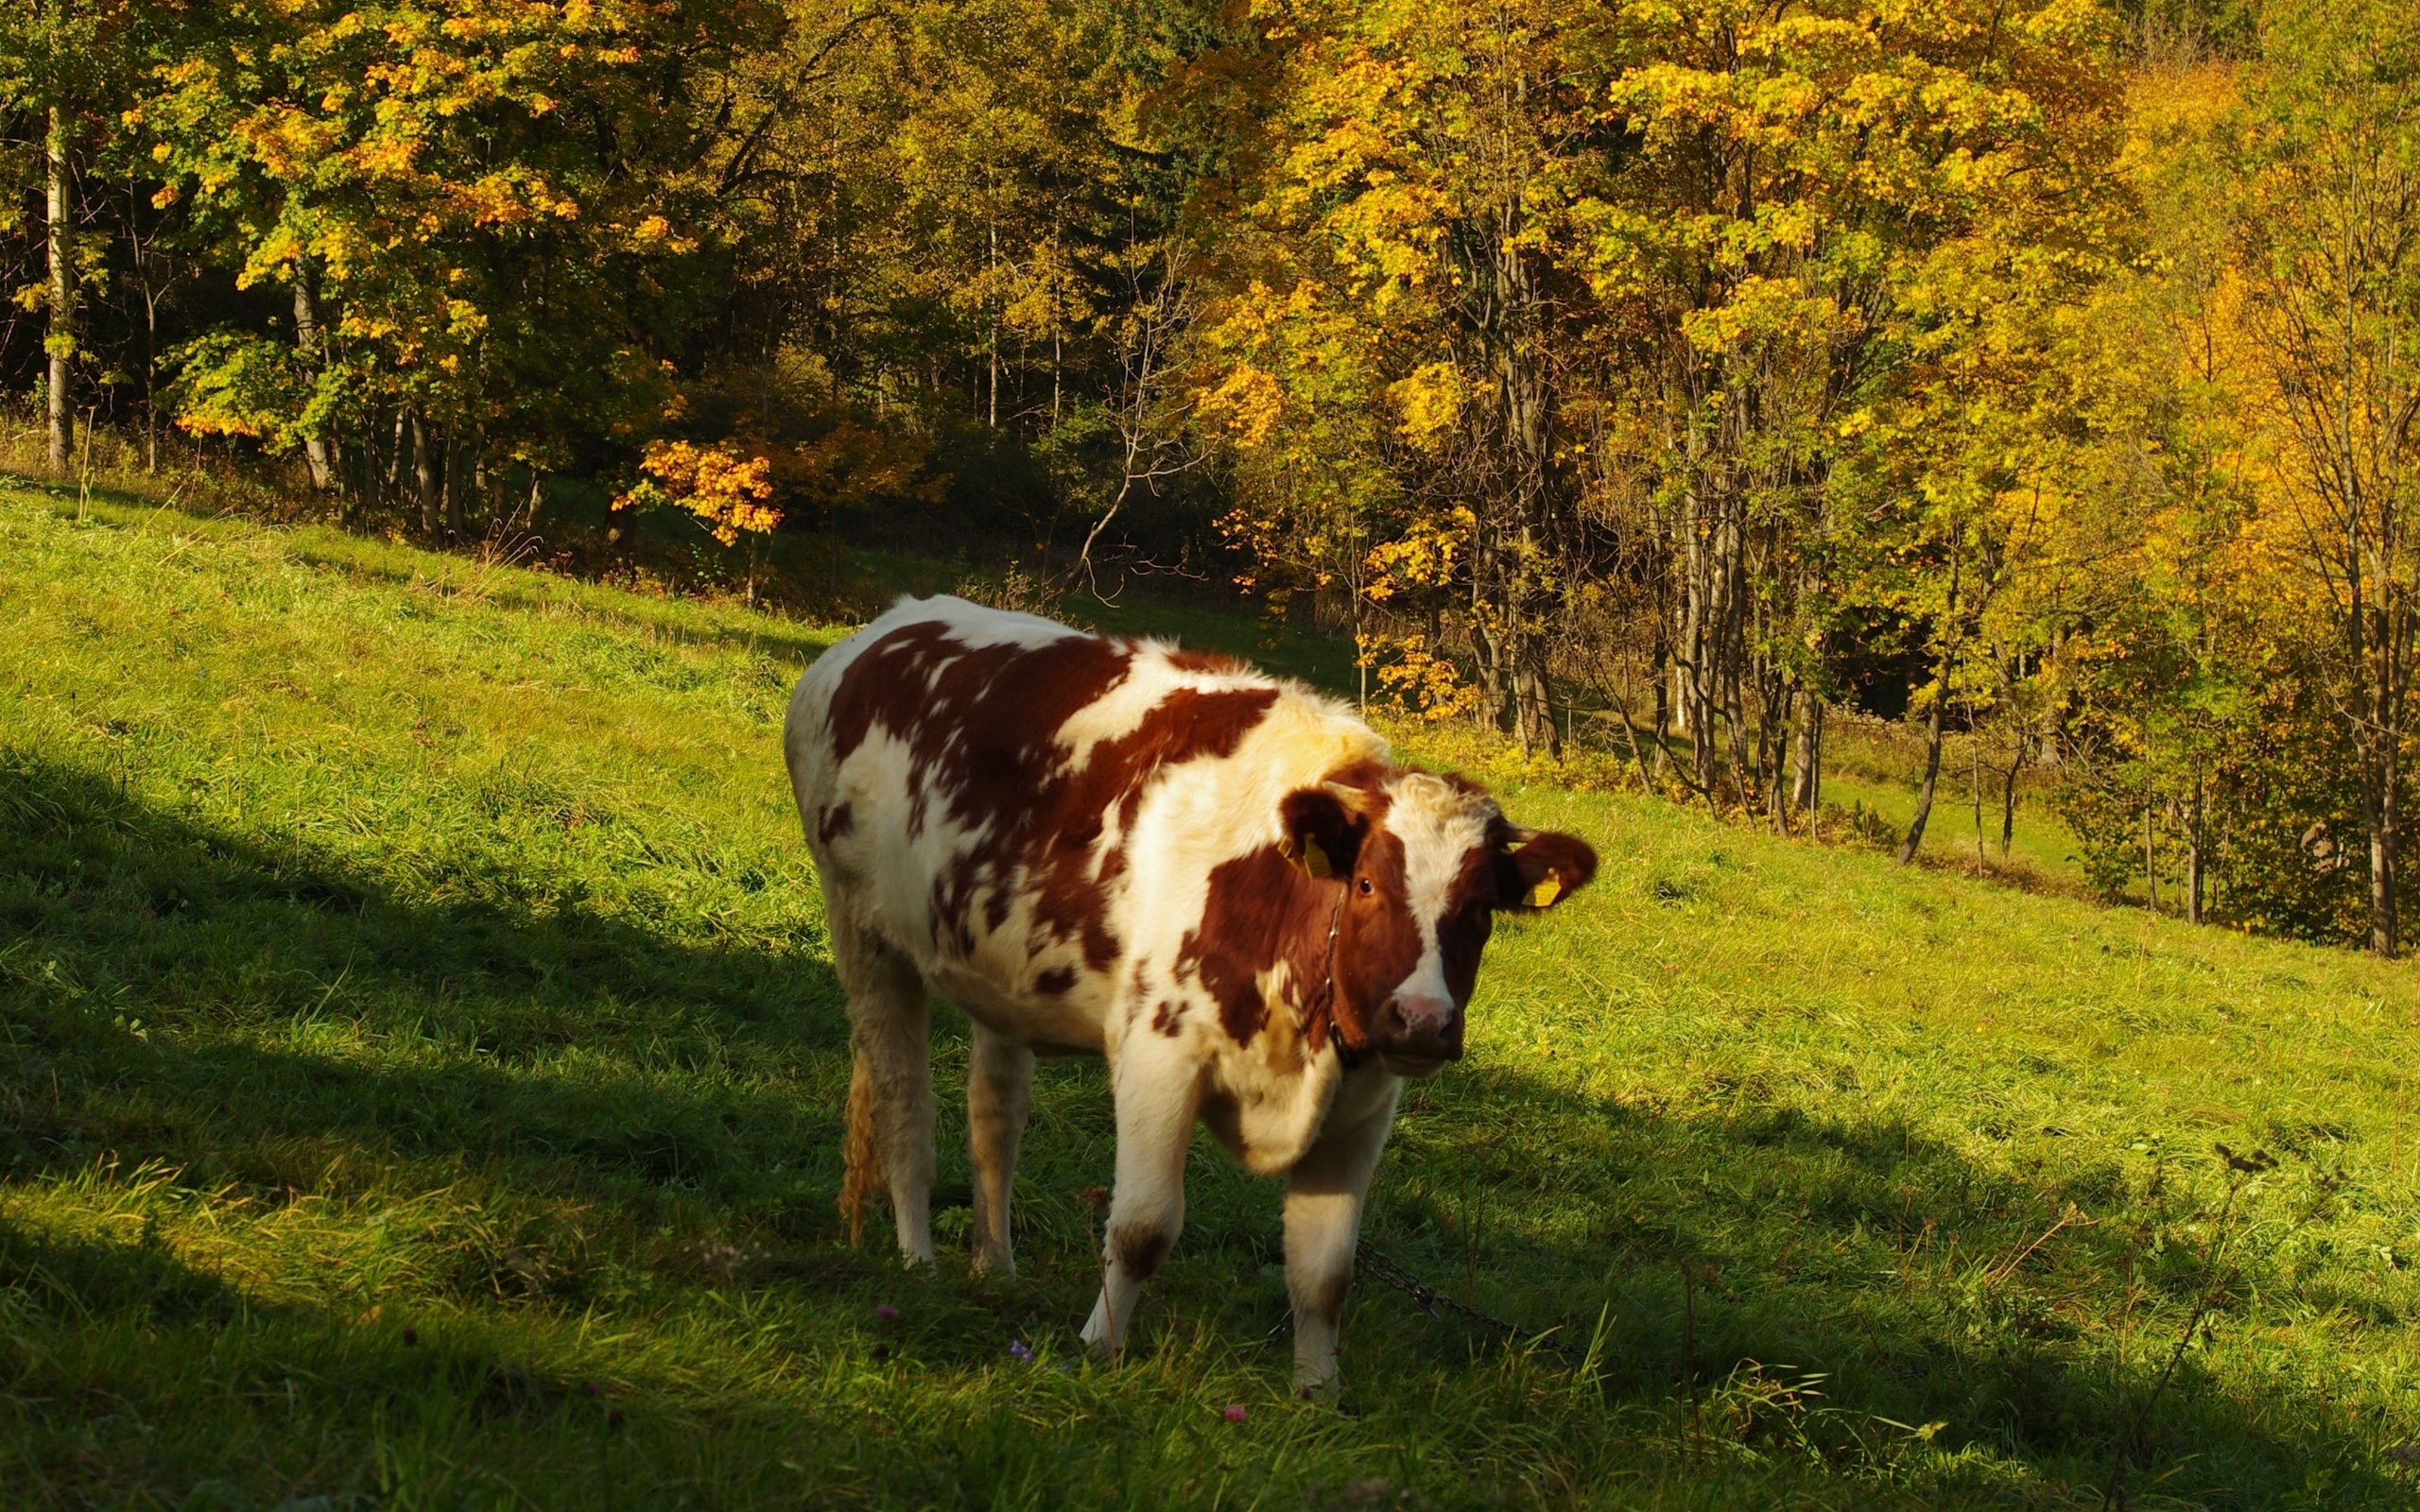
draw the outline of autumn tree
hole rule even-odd
[[[182,425],[314,451],[314,473],[363,499],[408,498],[428,535],[459,533],[470,496],[493,507],[505,467],[560,467],[587,438],[636,422],[661,392],[655,376],[717,217],[690,170],[727,123],[701,107],[704,90],[736,50],[762,45],[782,25],[778,13],[751,0],[607,1],[557,8],[407,1],[358,8],[302,1],[217,12],[165,66],[133,125],[151,139],[167,180],[161,197],[189,197],[196,224],[223,247],[240,284],[290,290],[291,334],[274,341],[234,326],[185,347]]]
[[[1608,161],[1610,121],[1599,101],[1610,42],[1597,14],[1549,3],[1288,7],[1267,17],[1278,51],[1253,205],[1250,275],[1226,296],[1214,343],[1223,359],[1206,389],[1207,413],[1249,454],[1248,472],[1279,481],[1281,494],[1246,502],[1243,533],[1270,535],[1254,508],[1287,510],[1322,547],[1311,585],[1372,577],[1388,596],[1451,592],[1483,719],[1508,724],[1525,747],[1555,747],[1548,655],[1581,479],[1568,410],[1599,351],[1589,323],[1596,302],[1574,266],[1570,206]],[[1418,633],[1405,648],[1425,664],[1435,649]]]
[[[121,0],[39,0],[0,15],[0,106],[22,109],[39,120],[44,280],[33,296],[44,314],[45,400],[48,467],[55,475],[67,474],[74,439],[80,311],[86,290],[78,242],[78,185],[126,98],[129,76],[139,67],[145,20],[138,9]]]
[[[1827,678],[1824,640],[1837,605],[1859,593],[1833,559],[1844,532],[1861,548],[1893,530],[1909,537],[1887,577],[1927,567],[1888,593],[1929,627],[1939,690],[1967,634],[1989,516],[2016,483],[1985,455],[2010,438],[1981,435],[1977,401],[2021,412],[2023,359],[2008,342],[2090,275],[2075,259],[2108,214],[2103,182],[2118,99],[2092,11],[2057,4],[2014,9],[1953,0],[1884,9],[1855,4],[1791,9],[1714,0],[1640,20],[1649,48],[1616,77],[1612,95],[1634,148],[1608,192],[1575,212],[1591,232],[1591,284],[1635,312],[1643,404],[1659,418],[1651,438],[1671,548],[1672,674],[1700,785],[1712,785],[1723,736],[1743,793],[1780,794],[1782,730],[1796,706],[1800,768],[1810,773]],[[1833,474],[1846,460],[1891,483],[1864,519],[1844,520],[1832,494]]]
[[[2237,249],[2246,294],[2245,317],[2276,432],[2275,544],[2319,591],[2331,642],[2328,694],[2358,747],[2362,824],[2367,829],[2371,950],[2391,957],[2400,949],[2398,901],[2416,638],[2420,631],[2420,22],[2398,5],[2290,4],[2272,7],[2238,145],[2243,197],[2237,212]]]

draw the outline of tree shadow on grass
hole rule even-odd
[[[768,1169],[800,1167],[827,1189],[838,1182],[836,1099],[847,1038],[840,994],[827,965],[805,953],[683,944],[577,903],[516,912],[489,903],[416,901],[289,848],[280,853],[144,806],[104,778],[18,755],[0,769],[0,977],[16,1001],[0,1040],[18,1105],[0,1129],[0,1167],[71,1170],[107,1150],[272,1194],[303,1187],[349,1160],[386,1169],[441,1155],[545,1190],[632,1200],[666,1186],[707,1199],[765,1198]]]
[[[372,1495],[357,1470],[373,1413],[401,1442],[418,1435],[439,1465],[469,1435],[506,1427],[593,1469],[608,1406],[519,1348],[587,1309],[663,1305],[694,1289],[777,1285],[825,1293],[873,1271],[873,1260],[831,1251],[846,1023],[830,969],[806,951],[685,944],[579,905],[527,909],[409,899],[277,836],[266,846],[147,806],[100,775],[0,750],[0,1388],[26,1410],[0,1416],[0,1484],[12,1454],[26,1455],[18,1485],[56,1486],[66,1502],[179,1497],[207,1483],[237,1506],[268,1505],[268,1489]],[[781,1439],[812,1429],[812,1405],[789,1402],[727,1460],[675,1417],[620,1436],[664,1465],[778,1466]],[[600,1486],[595,1504],[652,1505],[642,1478]],[[179,1258],[188,1243],[229,1256],[225,1280]],[[415,1346],[393,1316],[370,1327],[378,1297],[430,1332]],[[339,1440],[348,1465],[333,1481],[304,1472]]]
[[[1773,1101],[1724,1114],[1671,1115],[1582,1098],[1501,1064],[1456,1067],[1389,1154],[1368,1237],[1447,1295],[1584,1348],[1599,1306],[1606,1309],[1599,1378],[1607,1403],[1666,1413],[1674,1444],[1740,1445],[1841,1467],[1871,1466],[1917,1440],[1947,1455],[1970,1449],[2002,1467],[1988,1485],[2004,1494],[2008,1469],[2062,1503],[2098,1501],[2125,1440],[2128,1486],[2169,1505],[2288,1505],[2324,1486],[2328,1506],[2409,1506],[2411,1491],[2380,1460],[2358,1411],[2330,1409],[2345,1383],[2285,1379],[2258,1402],[2212,1373],[2227,1349],[2256,1347],[2304,1313],[2256,1260],[2216,1284],[2205,1254],[2182,1242],[2147,1249],[2121,1174],[2088,1161],[2031,1171],[1993,1170],[1893,1117],[1841,1123]],[[1351,1331],[1443,1368],[1499,1360],[1501,1336],[1452,1315],[1429,1319],[1402,1296],[1363,1280]],[[2148,1388],[2204,1296],[2215,1294],[2214,1332],[2193,1347],[2155,1401]],[[2134,1329],[2116,1351],[2110,1326],[2122,1313]]]
[[[45,1233],[0,1214],[0,1377],[9,1411],[0,1412],[0,1498],[11,1506],[153,1504],[230,1508],[528,1504],[652,1509],[668,1503],[662,1486],[717,1483],[769,1503],[797,1482],[781,1465],[803,1438],[848,1433],[854,1426],[812,1402],[787,1402],[780,1413],[713,1411],[714,1434],[700,1434],[699,1405],[652,1360],[633,1371],[605,1349],[528,1351],[521,1335],[469,1314],[344,1312],[262,1297],[185,1263],[147,1230],[126,1239]]]

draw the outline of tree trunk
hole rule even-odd
[[[48,466],[52,475],[63,478],[69,474],[73,432],[71,365],[76,350],[77,284],[74,269],[73,199],[68,157],[67,112],[55,102],[48,110],[45,140],[48,283],[48,314],[45,348],[48,356],[47,380]]]
[[[1917,847],[1924,842],[1924,822],[1933,816],[1933,791],[1941,781],[1941,718],[1950,706],[1950,675],[1958,666],[1958,546],[1963,537],[1950,536],[1950,590],[1941,602],[1941,665],[1933,671],[1933,715],[1924,730],[1924,785],[1917,793],[1917,817],[1907,826],[1907,842],[1900,844],[1900,867],[1917,859]]]
[[[2381,957],[2394,958],[2399,949],[2396,885],[2396,839],[2395,759],[2391,750],[2374,751],[2365,787],[2364,803],[2370,845],[2371,951]]]
[[[1983,826],[1983,807],[1980,777],[1982,768],[1980,759],[1981,742],[1971,700],[1969,704],[1970,785],[1973,829],[1977,856],[1976,875],[1981,876],[1986,866],[1985,835]]]
[[[129,244],[133,256],[145,316],[143,369],[144,432],[147,475],[158,474],[158,415],[157,393],[158,353],[158,313],[164,291],[152,280],[148,252],[136,230],[133,193],[130,188]]]
[[[321,335],[308,262],[299,262],[293,285],[293,306],[297,351],[304,371],[316,379],[320,364]],[[304,437],[304,453],[313,490],[326,493],[336,485],[337,477],[326,439],[315,434]]]
[[[1525,754],[1541,746],[1550,758],[1561,758],[1564,743],[1552,718],[1549,687],[1546,677],[1547,644],[1545,637],[1532,633],[1520,638],[1514,681],[1516,732]]]
[[[1503,730],[1510,681],[1509,659],[1501,631],[1500,611],[1495,602],[1497,551],[1488,543],[1484,529],[1474,557],[1471,611],[1471,639],[1476,660],[1478,699],[1474,715],[1480,729]]]
[[[2013,747],[2003,783],[2000,834],[2000,854],[2004,863],[2008,860],[2013,843],[2014,817],[2016,805],[2018,779],[2028,753],[2029,738],[2021,734]]]
[[[421,415],[416,411],[410,415],[408,423],[412,464],[424,536],[434,542],[442,536],[441,462],[435,450],[439,442]]]
[[[2387,592],[2379,593],[2377,631],[2370,647],[2372,694],[2368,811],[2371,849],[2371,951],[2391,959],[2399,954],[2400,761],[2411,679],[2414,625],[2411,610]],[[2379,522],[2380,556],[2392,559],[2400,544],[2399,520],[2390,514]]]
[[[988,379],[988,400],[987,427],[996,430],[998,423],[1000,372],[999,341],[999,314],[991,306],[994,294],[987,289],[986,305],[989,332],[987,345]],[[998,259],[998,231],[995,217],[991,224],[987,270],[995,270]]]
[[[2154,816],[2155,806],[2147,800],[2145,807],[2145,842],[2144,846],[2146,866],[2147,905],[2152,911],[2157,913],[2159,906],[2157,888]]]
[[[2202,776],[2196,771],[2187,827],[2187,918],[2188,922],[2198,924],[2203,921],[2204,891],[2204,790]]]
[[[1743,684],[1746,677],[1746,621],[1750,599],[1746,587],[1744,518],[1736,502],[1725,509],[1719,567],[1723,576],[1723,616],[1718,623],[1719,639],[1708,660],[1716,674],[1721,713],[1726,722],[1734,780],[1743,809],[1754,802],[1754,774],[1750,759]]]
[[[1788,772],[1784,751],[1790,740],[1789,719],[1790,706],[1798,696],[1785,686],[1777,698],[1768,696],[1760,720],[1758,759],[1760,774],[1764,774],[1764,801],[1774,832],[1785,834],[1790,833]]]
[[[1928,717],[1927,765],[1910,828],[1896,855],[1897,863],[1903,867],[1910,864],[1918,852],[1935,798],[1943,747],[1944,717],[1946,703],[1949,658],[1945,645],[1940,686]]]
[[[1824,699],[1810,692],[1806,695],[1806,711],[1799,726],[1793,746],[1790,802],[1800,811],[1812,816],[1819,811],[1820,801],[1823,730],[1825,707]]]
[[[1540,747],[1560,756],[1561,743],[1551,713],[1546,627],[1553,613],[1545,564],[1548,533],[1558,516],[1564,469],[1556,455],[1557,405],[1545,338],[1545,300],[1528,257],[1516,241],[1521,214],[1516,199],[1497,210],[1497,226],[1491,249],[1494,301],[1483,328],[1496,371],[1502,437],[1512,467],[1503,503],[1508,519],[1499,527],[1508,544],[1494,553],[1495,606],[1500,615],[1502,671],[1511,699],[1513,731],[1525,753]]]
[[[1682,628],[1675,650],[1675,668],[1678,675],[1676,727],[1690,739],[1693,777],[1712,802],[1716,759],[1712,688],[1716,673],[1706,663],[1717,637],[1714,627],[1720,618],[1704,488],[1702,480],[1685,495],[1684,525],[1685,570]]]
[[[1653,774],[1649,778],[1651,788],[1661,779],[1668,754],[1668,741],[1671,727],[1672,713],[1669,618],[1660,604],[1654,611],[1655,629],[1651,645],[1650,679],[1652,689],[1652,730],[1654,741]]]

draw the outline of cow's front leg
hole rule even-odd
[[[1081,1335],[1096,1350],[1115,1356],[1123,1349],[1141,1284],[1154,1273],[1174,1244],[1183,1223],[1184,1164],[1198,1105],[1200,1069],[1159,1036],[1146,1036],[1117,1059],[1114,1086],[1116,1126],[1115,1173],[1104,1255],[1104,1288]]]
[[[1035,1057],[1029,1049],[976,1022],[973,1027],[973,1046],[968,1078],[969,1146],[974,1177],[973,1269],[978,1273],[1014,1274],[1011,1225],[1012,1181],[1021,1138],[1028,1120]]]
[[[1285,1253],[1295,1341],[1294,1385],[1299,1396],[1324,1395],[1337,1379],[1337,1337],[1342,1308],[1350,1288],[1364,1198],[1388,1137],[1401,1082],[1390,1074],[1362,1108],[1339,1108],[1347,1121],[1330,1124],[1289,1173],[1284,1207]]]

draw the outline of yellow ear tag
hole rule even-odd
[[[1549,872],[1531,887],[1523,899],[1524,905],[1532,908],[1543,909],[1551,905],[1560,895],[1563,890],[1558,874]]]
[[[1334,869],[1327,855],[1315,840],[1305,837],[1302,842],[1302,864],[1305,870],[1314,879],[1326,879],[1333,875]]]

